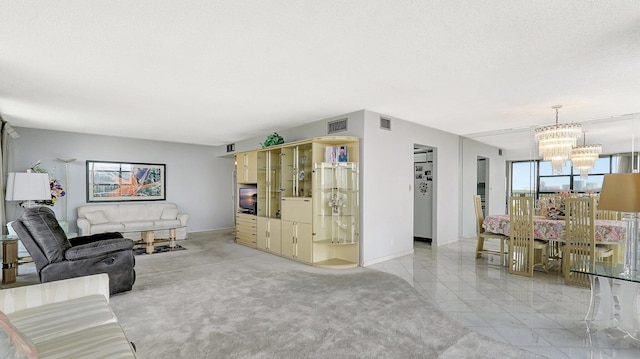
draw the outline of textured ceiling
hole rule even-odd
[[[135,1],[42,1],[0,0],[0,115],[15,126],[19,126],[213,145],[220,145],[364,108],[461,135],[546,124],[554,121],[553,104],[562,104],[561,121],[583,121],[640,112],[640,1],[531,0],[477,1],[288,0],[179,1],[157,0]]]

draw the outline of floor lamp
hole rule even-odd
[[[612,210],[626,213],[625,218],[627,222],[627,230],[625,254],[624,269],[624,274],[630,277],[636,277],[638,273],[638,232],[640,229],[640,219],[638,215],[640,211],[640,173],[633,173],[629,174],[605,174],[598,204],[598,210]]]
[[[68,223],[69,217],[69,206],[68,208],[70,190],[69,177],[69,163],[77,160],[74,158],[58,158],[58,160],[65,163],[65,184],[66,188],[65,205],[65,217],[64,219],[66,223],[67,228],[64,229],[68,231],[69,221]]]

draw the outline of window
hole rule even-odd
[[[536,177],[537,170],[535,162],[525,161],[527,162],[512,162],[512,176],[511,191],[512,195],[531,195],[536,193],[536,186],[537,182]]]
[[[572,167],[570,161],[564,166],[560,174],[553,174],[550,161],[520,161],[511,163],[511,195],[533,195],[537,197],[554,194],[558,192],[569,191],[585,193],[592,192],[600,192],[605,174],[612,173],[612,156],[604,156],[599,158],[590,172],[587,179],[582,179],[577,170]]]

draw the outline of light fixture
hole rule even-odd
[[[617,211],[626,213],[624,218],[627,222],[626,244],[624,264],[624,274],[630,277],[636,277],[638,266],[637,260],[639,222],[638,212],[640,212],[640,174],[636,173],[630,173],[619,174],[608,174],[604,175],[603,184],[598,203],[598,209]]]
[[[576,146],[577,140],[581,133],[581,125],[577,123],[558,124],[558,110],[563,105],[556,105],[551,107],[556,110],[556,124],[544,126],[535,129],[535,139],[538,144],[539,154],[546,161],[551,161],[553,174],[561,173],[562,168],[570,157],[573,148]]]
[[[573,167],[577,168],[579,172],[582,179],[586,179],[590,170],[592,169],[595,163],[598,159],[599,155],[602,151],[602,146],[598,144],[599,145],[586,145],[586,133],[583,133],[583,145],[577,146],[573,148],[570,159]]]
[[[23,207],[24,206],[28,208],[35,206],[34,200],[51,200],[51,192],[49,176],[47,173],[34,173],[29,170],[25,173],[19,172],[18,173],[12,172],[8,174],[6,193],[6,201],[24,201]]]

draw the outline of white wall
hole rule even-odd
[[[506,160],[505,156],[499,154],[498,148],[466,138],[461,138],[462,156],[462,187],[461,191],[462,225],[461,237],[472,237],[476,235],[475,211],[473,204],[473,197],[477,192],[477,162],[478,156],[484,157],[489,159],[489,185],[485,190],[489,206],[486,213],[495,214],[504,214],[506,201]]]
[[[436,205],[433,233],[433,244],[440,245],[457,241],[459,237],[459,163],[459,136],[388,116],[365,110],[365,127],[361,159],[364,163],[361,172],[363,178],[362,195],[363,216],[361,229],[363,253],[362,263],[368,265],[413,252],[413,190],[414,175],[413,160],[413,144],[419,144],[435,148],[434,200]],[[391,120],[391,131],[379,129],[380,115]]]
[[[188,231],[193,232],[232,227],[234,223],[232,199],[232,174],[234,163],[233,159],[215,157],[213,146],[205,146],[75,133],[24,128],[16,128],[21,137],[13,141],[13,171],[24,171],[40,159],[41,167],[46,169],[62,182],[65,189],[71,187],[68,195],[70,221],[72,229],[76,229],[77,207],[86,204],[86,160],[94,160],[153,163],[166,164],[166,201],[176,203],[180,211],[190,215]],[[15,219],[21,210],[14,202],[7,202],[7,221]],[[69,165],[69,186],[65,182],[65,165],[56,159],[65,157],[78,159]],[[64,198],[53,207],[59,219],[65,218]]]

